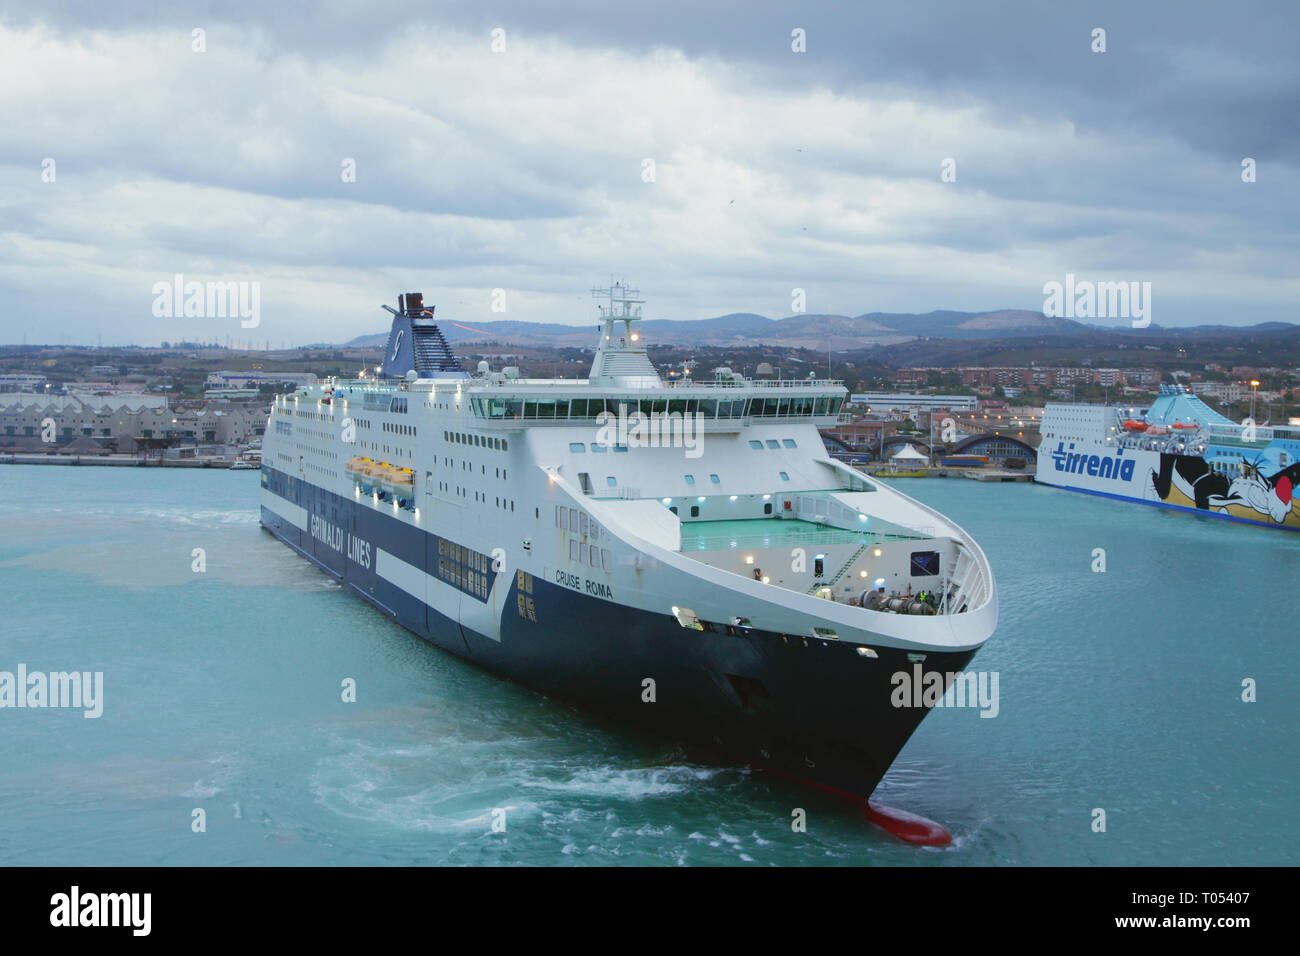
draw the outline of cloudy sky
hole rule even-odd
[[[1300,321],[1300,28],[1297,3],[908,3],[490,2],[469,4],[208,2],[161,14],[155,2],[55,3],[0,5],[0,342],[143,343],[186,338],[275,345],[344,340],[388,326],[377,306],[405,290],[422,290],[445,317],[470,324],[501,318],[587,324],[595,317],[589,288],[617,275],[641,286],[649,317],[691,319],[738,311],[787,316],[797,287],[813,313],[1043,308],[1043,283],[1065,279],[1152,282],[1152,318],[1157,325]],[[189,282],[258,282],[259,326],[245,330],[237,318],[155,316],[155,286],[179,273]],[[1254,159],[1256,182],[1242,182],[1244,158]],[[1095,28],[1105,29],[1105,53],[1093,52]]]

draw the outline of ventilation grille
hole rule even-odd
[[[463,368],[455,357],[437,325],[416,325],[412,323],[412,342],[415,368],[420,377],[426,377],[435,372],[464,372]]]

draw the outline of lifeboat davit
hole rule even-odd
[[[1169,434],[1169,429],[1159,426],[1152,425],[1146,429],[1146,434],[1156,436]]]

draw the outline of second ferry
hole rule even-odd
[[[383,364],[358,379],[329,379],[276,399],[264,442],[260,499],[261,525],[397,623],[437,646],[543,693],[645,729],[858,798],[870,795],[920,721],[994,631],[999,610],[994,576],[977,542],[942,514],[828,456],[817,428],[834,425],[847,394],[841,383],[826,380],[754,381],[721,367],[706,381],[664,382],[635,328],[642,304],[635,290],[616,284],[603,291],[598,345],[588,380],[526,379],[515,368],[463,370],[418,292],[398,298]],[[925,679],[926,692],[899,694],[900,675]]]
[[[1148,409],[1082,404],[1048,404],[1043,415],[1035,481],[1064,488],[1267,527],[1300,530],[1300,501],[1296,494],[1300,478],[1300,427],[1257,425],[1248,419],[1239,424],[1216,412],[1181,385],[1161,385],[1158,397]]]

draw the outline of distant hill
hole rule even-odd
[[[1134,329],[1125,324],[1091,325],[1026,310],[1001,310],[978,313],[938,310],[924,314],[894,313],[869,313],[855,316],[800,314],[775,319],[752,313],[735,313],[695,321],[646,319],[638,327],[650,343],[664,345],[694,345],[719,347],[778,346],[840,351],[876,346],[895,346],[924,339],[975,340],[1042,339],[1087,339],[1098,333],[1140,336],[1172,331],[1153,324],[1147,329]],[[490,341],[519,346],[590,347],[596,344],[597,321],[581,326],[511,320],[474,323],[472,327],[441,317],[439,325],[449,342]],[[1244,335],[1300,328],[1287,323],[1271,322],[1248,327],[1202,326],[1176,329],[1177,334],[1191,338],[1212,338],[1226,333]],[[383,332],[354,338],[346,347],[383,347],[388,335]]]

